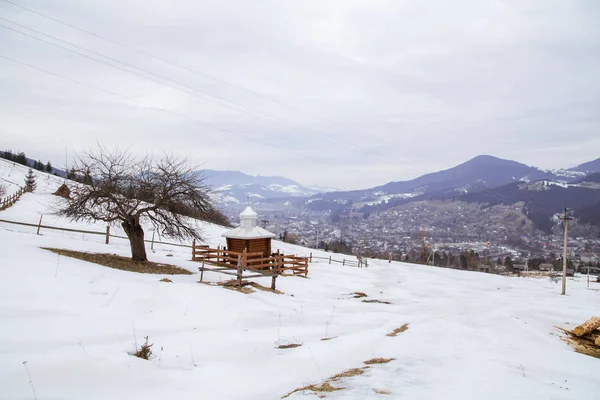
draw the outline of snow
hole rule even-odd
[[[309,195],[300,189],[298,185],[287,185],[271,184],[267,186],[268,190],[279,192],[292,194],[299,195]]]
[[[412,198],[423,194],[423,191],[416,191],[412,192],[395,194],[383,194],[383,192],[377,192],[373,194],[379,197],[375,200],[364,203],[367,205],[376,205],[384,203],[387,204],[391,200],[395,198],[399,198],[403,199]]]
[[[248,295],[198,283],[197,263],[191,262],[188,248],[158,246],[149,255],[152,261],[176,264],[196,274],[169,276],[173,283],[158,282],[164,275],[140,274],[116,270],[50,253],[41,246],[129,255],[128,241],[114,239],[106,246],[104,237],[47,230],[36,236],[36,228],[0,223],[0,399],[33,399],[33,393],[24,364],[25,360],[38,399],[277,399],[299,387],[314,384],[375,357],[397,358],[388,364],[370,366],[363,375],[344,379],[334,385],[346,389],[326,394],[329,399],[393,398],[398,399],[598,399],[600,384],[597,374],[600,360],[576,353],[559,338],[554,326],[579,323],[598,313],[600,286],[587,288],[583,277],[569,278],[566,296],[560,296],[560,284],[546,279],[512,278],[369,259],[369,268],[345,267],[322,260],[309,264],[309,278],[279,277],[277,284],[283,295],[257,291]],[[57,200],[50,194],[64,180],[40,174],[37,192],[25,194],[14,206],[0,213],[0,218],[37,223],[42,213],[47,224],[103,231],[104,224],[76,224],[48,214]],[[148,335],[155,356],[147,362],[127,354]],[[206,244],[224,244],[225,228],[203,223]],[[274,247],[288,253],[329,257],[327,253],[274,241]],[[27,170],[0,164],[1,176],[20,183]],[[356,290],[393,304],[369,304],[348,295]],[[406,322],[410,328],[394,338],[385,335]],[[291,342],[304,344],[296,349],[280,350],[275,346]],[[290,399],[317,398],[313,392],[297,392]],[[212,282],[226,278],[206,271],[204,278]],[[388,391],[390,395],[379,395],[374,390]],[[325,336],[337,338],[321,342]]]

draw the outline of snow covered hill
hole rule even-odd
[[[254,176],[236,171],[203,170],[202,173],[206,180],[213,190],[216,199],[220,204],[228,206],[235,206],[239,204],[245,204],[249,195],[254,203],[258,203],[265,200],[282,199],[294,197],[308,197],[322,192],[334,190],[335,189],[313,188],[309,188],[298,183],[290,179],[276,176]]]
[[[354,268],[320,262],[310,263],[309,278],[279,277],[278,286],[284,295],[260,291],[244,294],[198,283],[197,263],[191,262],[188,248],[158,246],[149,255],[150,260],[182,266],[195,274],[170,276],[173,283],[158,282],[165,276],[127,272],[61,256],[42,249],[48,247],[129,255],[126,240],[112,240],[107,246],[101,236],[45,230],[36,236],[36,228],[0,223],[0,399],[34,399],[61,399],[278,399],[296,389],[326,381],[330,377],[350,369],[365,367],[364,361],[378,357],[395,359],[386,364],[373,364],[356,376],[342,377],[330,384],[343,390],[327,393],[297,391],[288,398],[375,399],[598,399],[600,360],[576,353],[560,339],[554,325],[576,324],[598,313],[600,285],[588,287],[580,276],[568,280],[568,296],[560,296],[560,284],[546,279],[525,279],[371,260],[368,268]],[[104,225],[75,224],[50,214],[58,199],[50,194],[63,180],[38,172],[38,191],[25,194],[14,206],[0,213],[0,219],[37,222],[42,213],[47,224],[102,230]],[[18,188],[27,169],[0,162],[0,177]],[[148,362],[128,355],[148,335],[154,355]],[[220,235],[226,228],[201,223],[208,245],[223,244]],[[273,246],[287,253],[326,256],[330,254],[277,242]],[[386,335],[406,323],[409,329],[392,338]],[[204,279],[215,282],[226,278],[206,271]],[[279,344],[303,344],[295,349],[278,349]],[[363,292],[367,297],[357,298],[352,292]],[[390,303],[367,303],[362,300],[377,300]]]

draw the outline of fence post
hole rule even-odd
[[[365,267],[368,267],[368,259],[365,259]]]
[[[242,256],[238,256],[237,275],[238,283],[238,287],[241,288],[242,286]]]
[[[192,245],[192,261],[195,261],[196,260],[195,255],[195,240],[193,240]]]
[[[44,214],[40,215],[40,218],[39,223],[37,229],[37,235],[41,234],[40,233],[41,226],[43,215]]]
[[[105,240],[105,244],[107,244],[108,245],[110,241],[110,225],[107,225],[106,230]]]
[[[204,264],[205,266],[204,259],[202,262],[202,265],[200,269],[201,271],[200,282],[203,282]]]
[[[345,259],[343,259],[343,263],[342,261],[343,266],[345,266]]]
[[[279,266],[280,260],[279,256],[276,256],[275,259],[273,274],[271,284],[271,290],[276,290],[276,279],[278,275],[279,271]]]
[[[331,260],[331,255],[329,258],[329,264],[331,264],[332,258]]]
[[[156,231],[154,229],[151,242],[151,250],[154,250],[154,240]]]
[[[312,264],[312,251],[310,254],[310,261]]]

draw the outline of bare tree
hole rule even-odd
[[[4,185],[0,184],[0,198],[4,196],[6,192],[6,189]]]
[[[188,215],[201,219],[214,209],[202,178],[192,167],[187,160],[169,156],[158,158],[151,156],[136,159],[127,152],[117,150],[111,151],[100,145],[97,150],[91,151],[77,158],[74,168],[75,173],[84,184],[76,185],[71,192],[71,197],[58,213],[77,221],[102,221],[110,223],[120,223],[129,239],[133,261],[147,261],[144,240],[143,220],[149,222],[160,232],[167,237],[186,239],[200,239],[193,219],[182,215],[183,210]]]

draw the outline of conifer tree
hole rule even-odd
[[[36,188],[37,186],[35,176],[32,169],[30,168],[27,175],[25,179],[25,191],[29,192],[33,192]]]

